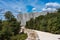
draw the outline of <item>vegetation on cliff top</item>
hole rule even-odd
[[[48,13],[45,15],[39,15],[41,16],[34,18],[36,19],[31,18],[30,20],[26,22],[26,28],[37,30],[41,31],[48,32],[55,34],[60,34],[60,10],[59,8],[58,12],[54,13]]]

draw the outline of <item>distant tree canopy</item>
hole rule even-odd
[[[8,11],[7,11],[4,16],[5,16],[5,18],[9,20],[9,19],[14,18],[14,15],[13,17],[12,12]]]
[[[56,9],[59,11],[57,12],[60,12],[60,8]]]
[[[48,13],[45,15],[40,15],[40,16],[35,18],[34,20],[32,17],[32,19],[26,22],[26,28],[28,28],[38,30],[48,32],[56,34],[60,34],[60,8],[57,13]]]
[[[20,24],[21,23],[17,22],[17,20],[13,14],[11,13],[13,12],[7,11],[4,16],[5,16],[5,19],[7,20],[0,20],[0,40],[25,40],[27,36],[27,34],[19,34],[20,28]],[[22,37],[23,37],[23,38],[22,39]]]

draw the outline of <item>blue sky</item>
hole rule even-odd
[[[43,11],[47,11],[48,9],[50,12],[53,7],[53,11],[57,9],[54,8],[60,7],[60,0],[0,0],[0,14],[3,12],[8,11],[8,10],[12,12],[14,12],[12,13],[16,15],[19,11],[20,11],[24,13],[29,12],[33,12],[35,10],[37,12]],[[55,4],[56,4],[56,5],[55,6]]]

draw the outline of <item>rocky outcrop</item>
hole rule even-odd
[[[26,32],[28,36],[26,40],[39,40],[38,34],[33,30],[29,29],[27,29],[23,26],[22,25],[20,32],[18,33],[24,32],[25,34]]]
[[[26,40],[39,40],[38,34],[34,31],[30,29],[25,29],[24,32],[25,30],[25,34],[26,32],[28,36]]]

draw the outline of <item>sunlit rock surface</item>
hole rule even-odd
[[[39,39],[42,40],[60,40],[60,35],[48,33],[39,31],[37,31],[35,32],[39,35]]]
[[[28,36],[26,40],[39,40],[39,36],[38,35],[34,30],[26,29],[25,28],[24,32],[27,33]]]
[[[28,29],[23,30],[26,31],[24,32],[28,34],[28,38],[25,40],[60,40],[60,35],[54,34],[49,33],[40,31]]]

